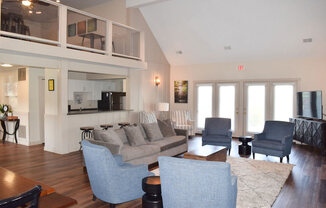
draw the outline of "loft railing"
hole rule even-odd
[[[73,8],[52,1],[46,0],[30,1],[30,5],[24,5],[22,1],[0,0],[1,6],[1,26],[0,35],[2,36],[25,40],[45,44],[66,48],[91,52],[109,56],[113,56],[129,58],[144,61],[144,39],[143,32],[122,24]]]

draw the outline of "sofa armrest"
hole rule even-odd
[[[254,134],[254,140],[259,140],[264,138],[264,133],[260,133],[258,134]]]
[[[177,135],[186,136],[184,137],[188,138],[188,130],[184,129],[174,129]]]
[[[227,133],[228,137],[232,139],[232,130],[228,130],[228,131]]]
[[[207,131],[206,130],[202,130],[202,137],[206,136],[207,135]]]
[[[106,142],[90,139],[85,139],[88,141],[94,144],[103,146],[107,147],[110,151],[112,155],[116,155],[121,153],[120,152],[121,147],[119,145],[113,144]]]
[[[237,195],[238,190],[237,187],[237,176],[232,175],[231,178],[231,183],[232,189],[231,187],[232,193],[232,200],[231,198],[233,206],[231,207],[236,207]]]
[[[120,165],[123,164],[123,160],[122,155],[116,154],[118,155],[113,155],[113,156],[117,163],[118,164]]]

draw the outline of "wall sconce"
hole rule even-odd
[[[158,86],[160,85],[161,81],[159,77],[157,76],[155,76],[154,81],[155,85]]]

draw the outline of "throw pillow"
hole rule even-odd
[[[118,135],[121,140],[124,144],[128,143],[129,145],[129,141],[128,140],[125,132],[124,129],[121,128],[119,129],[114,130]]]
[[[102,139],[100,135],[103,130],[94,130],[93,132],[94,140],[101,141],[102,141]]]
[[[95,138],[95,134],[97,138],[96,140],[102,141],[105,142],[112,144],[118,145],[120,151],[123,145],[123,144],[117,133],[113,130],[111,129],[107,129],[109,130],[95,130],[94,133],[94,140]]]
[[[176,133],[172,125],[172,123],[170,119],[166,119],[168,120],[158,120],[158,124],[160,129],[163,136],[166,137],[176,136]]]
[[[129,142],[131,146],[138,146],[146,144],[146,142],[139,127],[137,126],[126,126],[122,129],[124,129],[127,136]]]
[[[157,123],[145,123],[141,125],[143,126],[147,136],[150,142],[151,141],[155,141],[159,140],[163,138],[163,136]]]

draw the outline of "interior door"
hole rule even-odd
[[[240,135],[239,116],[239,84],[234,82],[235,83],[218,83],[216,93],[217,91],[217,117],[228,118],[232,119],[231,120],[231,129],[233,132],[233,136],[238,136]]]
[[[244,135],[251,135],[262,132],[264,127],[265,122],[268,118],[268,92],[267,88],[269,83],[261,83],[249,82],[244,84],[244,107],[243,111],[244,117],[243,115],[244,121]]]

